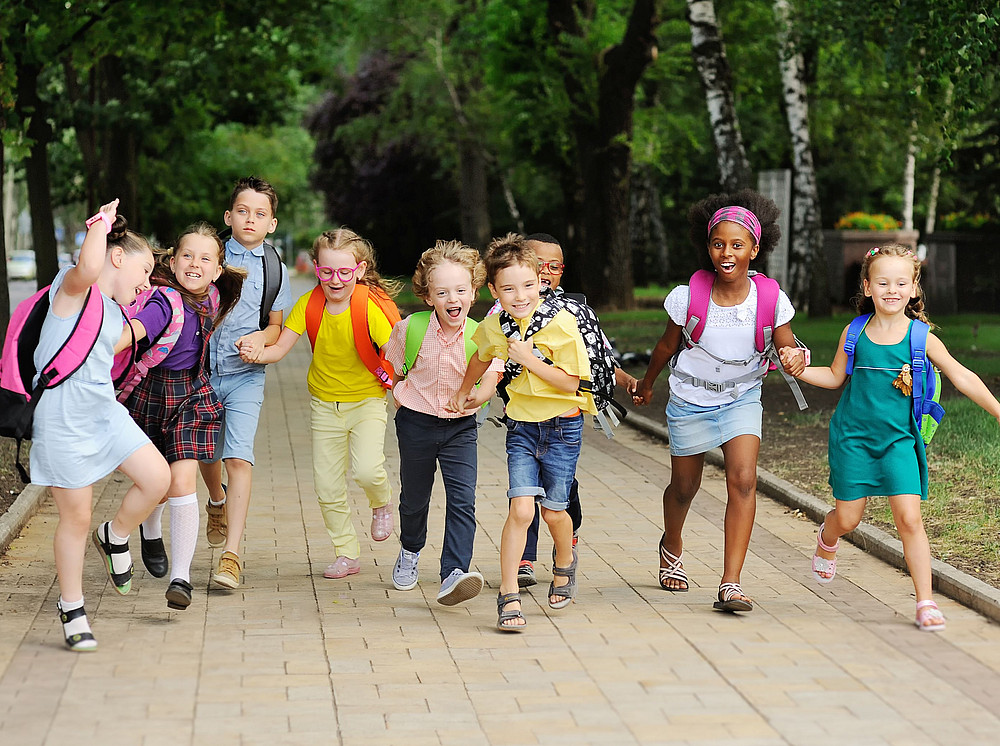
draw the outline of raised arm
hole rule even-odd
[[[934,334],[929,334],[927,341],[927,356],[959,391],[981,407],[1000,422],[1000,404],[977,374],[968,369],[952,357],[942,342]]]
[[[52,309],[57,315],[65,317],[74,314],[82,309],[86,292],[98,280],[104,267],[107,248],[107,236],[116,218],[119,200],[115,199],[101,207],[96,216],[102,217],[90,223],[76,265],[67,271],[62,283],[52,302]]]

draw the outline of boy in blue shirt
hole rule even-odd
[[[206,534],[210,545],[225,547],[212,581],[223,588],[235,589],[239,586],[240,574],[239,552],[248,512],[252,484],[253,448],[264,393],[265,368],[263,364],[243,362],[240,351],[255,359],[264,346],[276,342],[281,330],[284,311],[292,306],[287,268],[279,259],[280,283],[262,328],[261,318],[267,280],[265,266],[276,257],[265,258],[265,252],[276,251],[264,240],[278,226],[275,215],[278,199],[275,190],[267,181],[252,176],[238,180],[231,194],[229,209],[224,213],[224,222],[233,229],[225,248],[227,265],[246,268],[247,272],[240,299],[211,338],[209,359],[211,383],[224,408],[223,425],[213,461],[201,463],[201,472],[210,494],[207,510]],[[228,485],[223,485],[222,464],[225,463]]]

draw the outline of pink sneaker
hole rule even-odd
[[[391,504],[387,504],[373,510],[371,529],[371,536],[374,541],[384,541],[392,535],[394,524]]]
[[[345,556],[338,556],[333,564],[327,567],[323,574],[325,578],[332,579],[340,579],[360,572],[360,561],[357,559],[351,559]]]

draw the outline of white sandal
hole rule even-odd
[[[812,560],[812,576],[821,584],[827,584],[833,581],[836,574],[836,568],[837,562],[836,558],[828,559],[819,556],[818,553],[814,553]],[[839,537],[834,544],[829,546],[824,543],[822,537],[825,523],[822,523],[819,529],[817,537],[817,547],[827,552],[836,553],[840,543]]]
[[[916,614],[915,625],[922,631],[931,632],[945,630],[945,618],[935,602],[932,600],[917,601],[916,608]]]
[[[667,565],[659,568],[659,584],[661,589],[670,592],[688,592],[690,583],[682,564],[683,551],[678,555],[674,555],[662,545],[665,534],[661,537],[659,545],[659,551],[660,557]],[[671,580],[678,581],[684,583],[684,587],[668,587],[665,583]]]
[[[713,603],[713,608],[717,610],[734,612],[739,611],[753,611],[753,602],[742,590],[739,583],[725,582],[720,585],[719,589],[718,600]]]

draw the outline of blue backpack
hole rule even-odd
[[[912,411],[924,444],[929,444],[946,411],[940,403],[941,381],[940,373],[926,357],[926,344],[930,326],[918,319],[913,319],[909,335],[913,404]],[[853,319],[848,328],[844,349],[848,359],[846,369],[847,375],[852,375],[854,367],[854,354],[858,339],[873,314],[867,314]]]

